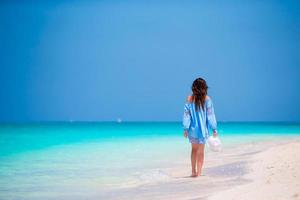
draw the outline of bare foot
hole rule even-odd
[[[191,178],[192,177],[197,177],[197,173],[196,172],[192,172]]]

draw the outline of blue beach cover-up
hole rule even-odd
[[[188,131],[188,137],[190,142],[194,144],[205,144],[206,141],[209,136],[209,130],[213,131],[217,130],[217,123],[211,98],[207,96],[205,102],[204,110],[200,105],[200,109],[196,112],[196,106],[194,102],[190,102],[186,103],[184,107],[183,122],[183,127],[185,131]]]

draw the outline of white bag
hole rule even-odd
[[[216,137],[210,136],[207,140],[207,142],[206,142],[210,150],[215,151],[213,152],[218,152],[222,150],[222,146],[221,141],[219,138],[220,137]]]

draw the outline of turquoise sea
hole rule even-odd
[[[83,123],[43,123],[21,124],[0,124],[0,199],[92,199],[92,197],[111,192],[120,188],[133,187],[140,184],[144,184],[163,177],[162,170],[189,162],[189,156],[190,146],[187,140],[183,138],[181,122],[125,122],[119,123],[113,122],[91,123]],[[300,123],[236,123],[222,122],[218,124],[219,135],[225,148],[229,148],[235,145],[252,142],[267,140],[287,138],[300,138]]]

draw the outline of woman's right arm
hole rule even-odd
[[[213,103],[211,99],[210,100],[209,96],[206,104],[207,114],[207,119],[209,126],[213,131],[213,135],[216,136],[217,134],[217,123],[214,111]]]

